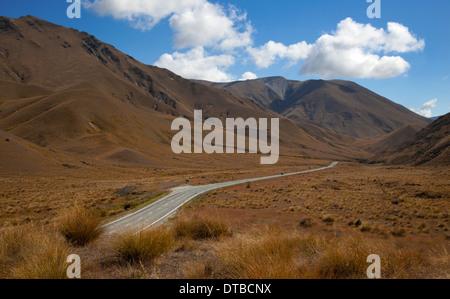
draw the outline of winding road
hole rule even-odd
[[[257,178],[241,180],[237,181],[200,186],[185,186],[174,188],[172,189],[170,194],[147,206],[133,213],[107,224],[103,226],[107,234],[111,235],[131,231],[139,232],[147,229],[157,224],[162,223],[168,219],[184,205],[200,195],[214,190],[237,185],[289,176],[304,174],[326,170],[337,166],[339,162],[332,162],[329,166],[321,168],[293,173]]]

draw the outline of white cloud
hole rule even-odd
[[[245,72],[242,76],[240,80],[240,81],[253,80],[258,79],[258,77],[255,73],[249,72]]]
[[[302,63],[300,71],[303,76],[317,75],[323,78],[343,77],[348,78],[390,78],[404,74],[410,69],[410,65],[400,54],[424,50],[425,42],[412,34],[408,28],[401,24],[389,22],[386,29],[376,28],[369,24],[360,24],[348,18],[339,23],[336,30],[330,34],[324,34],[311,44],[304,41],[290,45],[270,41],[259,47],[253,47],[253,28],[246,15],[233,6],[226,7],[208,0],[84,0],[85,6],[102,16],[111,16],[117,19],[128,21],[134,27],[143,30],[149,30],[166,18],[174,32],[174,46],[179,51],[185,49],[185,53],[177,52],[161,56],[157,63],[190,79],[202,79],[224,81],[229,81],[233,77],[225,71],[237,59],[247,60],[237,49],[246,48],[244,55],[248,55],[258,68],[267,68],[280,60],[287,60],[290,66]],[[204,49],[210,49],[215,55],[209,56]],[[199,74],[203,70],[206,74]]]
[[[213,56],[215,55],[208,56],[208,54],[203,47],[197,47],[185,53],[176,52],[172,54],[165,54],[154,64],[159,67],[168,69],[175,73],[185,78],[203,80],[218,82],[228,82],[234,80],[233,76],[226,73],[226,69],[233,65],[235,61],[234,57],[230,55],[221,55]]]
[[[237,48],[250,46],[253,42],[252,37],[253,29],[250,23],[246,21],[246,14],[242,14],[235,8],[231,6],[227,9],[218,4],[213,4],[206,0],[93,0],[93,2],[89,1],[86,6],[102,16],[110,15],[115,18],[129,21],[133,27],[143,30],[150,30],[163,19],[168,18],[170,25],[175,32],[174,40],[176,48],[181,49],[191,47],[207,47],[211,46],[221,50],[232,50]]]
[[[175,15],[170,18],[170,25],[176,31],[175,40],[176,48],[181,48],[201,46],[211,46],[223,50],[231,50],[236,48],[248,46],[252,44],[252,36],[253,29],[249,23],[239,24],[240,21],[245,20],[246,15],[239,15],[233,8],[228,16],[221,5],[209,3],[205,1],[203,4],[195,6]]]
[[[395,23],[388,23],[388,30],[378,29],[369,24],[366,25],[358,23],[349,18],[339,22],[337,30],[333,35],[326,34],[320,37],[316,42],[301,68],[302,75],[318,75],[325,78],[337,77],[358,78],[390,78],[398,76],[405,73],[409,70],[410,65],[406,60],[399,56],[382,56],[385,54],[394,52],[399,53],[413,52],[423,50],[425,42],[414,37],[405,26]]]
[[[297,64],[301,60],[305,59],[308,55],[310,51],[312,46],[307,44],[306,42],[301,42],[293,45],[287,46],[281,43],[277,43],[273,41],[269,41],[264,45],[258,48],[249,48],[248,51],[252,57],[256,65],[261,68],[267,68],[273,64],[274,64],[277,59],[289,59],[291,64]]]
[[[407,72],[411,65],[400,56],[388,56],[387,53],[402,53],[420,51],[424,49],[426,43],[412,35],[407,27],[397,23],[388,23],[386,32],[383,28],[378,29],[369,24],[360,24],[348,18],[339,23],[336,31],[331,34],[324,34],[313,44],[307,44],[305,41],[289,46],[271,41],[258,48],[249,48],[248,51],[256,65],[261,68],[266,68],[275,63],[277,59],[289,59],[291,66],[303,60],[301,71],[302,75],[317,75],[324,78],[340,77],[353,78],[389,78],[398,76]]]
[[[136,28],[144,30],[150,30],[155,25],[163,19],[168,17],[173,14],[182,12],[187,9],[199,5],[206,0],[91,0],[84,2],[86,7],[92,10],[101,16],[105,16],[109,15],[117,19],[127,20]]]
[[[412,111],[425,117],[429,118],[433,116],[432,109],[436,107],[436,103],[438,102],[438,99],[433,99],[423,104],[422,108],[418,109],[411,109]]]

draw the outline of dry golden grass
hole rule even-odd
[[[43,236],[36,240],[32,247],[24,250],[23,255],[18,264],[13,271],[13,277],[20,279],[67,279],[67,269],[68,265],[66,261],[69,254],[68,248],[61,242],[53,238]]]
[[[372,234],[389,235],[399,237],[422,234],[444,236],[449,235],[450,221],[450,170],[443,168],[423,168],[371,166],[348,163],[342,163],[337,167],[328,171],[253,183],[251,187],[241,186],[219,190],[208,195],[200,202],[196,201],[196,207],[207,208],[223,211],[222,216],[232,219],[240,210],[252,215],[263,224],[274,218],[285,223],[298,223],[303,219],[308,219],[318,227],[349,228]]]
[[[84,246],[98,239],[105,230],[101,227],[102,223],[102,219],[92,212],[80,205],[77,205],[72,208],[62,211],[60,215],[57,227],[62,236],[71,244],[75,246]]]
[[[278,234],[271,234],[271,235],[255,237],[241,237],[228,242],[218,248],[218,258],[223,267],[222,278],[233,279],[295,279],[299,277],[298,265],[296,261],[298,250],[296,246],[299,240],[298,236],[294,235]]]
[[[215,267],[214,263],[209,260],[205,261],[189,262],[184,265],[183,266],[182,272],[184,280],[185,279],[192,279],[196,280],[205,279],[211,279],[215,278],[216,273],[217,269]]]
[[[66,270],[68,265],[66,261],[69,254],[69,248],[55,235],[50,233],[46,233],[33,227],[21,227],[19,228],[10,228],[4,231],[0,237],[0,278],[35,279],[63,279],[67,278]]]
[[[140,193],[145,187],[139,183],[149,179],[128,174],[118,183],[116,175],[98,180],[92,177],[73,179],[41,179],[30,189],[22,178],[5,182],[6,178],[0,179],[0,196],[5,207],[0,214],[2,227],[37,220],[38,225],[44,224],[44,228],[4,229],[0,234],[0,278],[65,278],[67,250],[82,256],[83,267],[82,278],[188,278],[193,279],[226,278],[306,278],[319,279],[342,278],[366,278],[367,258],[370,254],[378,254],[382,259],[382,278],[450,278],[450,265],[448,236],[449,220],[449,171],[442,168],[399,168],[342,164],[338,168],[315,174],[254,183],[215,191],[196,200],[166,228],[116,238],[112,241],[92,242],[81,248],[58,239],[51,224],[59,209],[57,198],[62,198],[61,207],[71,206],[77,201],[86,206],[104,211],[124,204],[130,199],[140,201]],[[138,186],[137,199],[117,196],[117,186]],[[42,186],[55,192],[40,195]],[[33,198],[36,193],[37,201],[18,201],[19,198]],[[159,190],[158,182],[148,188]],[[10,222],[12,216],[22,220]],[[204,182],[210,180],[211,176],[205,175]],[[230,173],[224,180],[233,178]],[[65,197],[72,192],[77,195]]]
[[[372,254],[379,254],[382,261],[382,278],[431,278],[429,273],[435,273],[440,264],[430,262],[433,255],[428,254],[416,249],[403,249],[393,248],[389,241],[376,242],[358,237],[349,236],[337,238],[318,235],[305,235],[294,232],[274,232],[260,236],[243,235],[218,246],[217,257],[222,267],[221,277],[231,279],[362,279],[367,278],[366,273],[368,266],[367,257]],[[446,277],[447,273],[441,273],[439,277]]]
[[[30,237],[29,232],[23,229],[13,228],[8,228],[3,230],[0,234],[0,278],[6,278],[11,276],[11,271],[12,267],[17,260],[21,257],[21,253],[23,249],[29,242]]]
[[[117,237],[117,239],[113,241],[113,249],[116,255],[121,261],[132,263],[147,263],[152,261],[163,254],[169,251],[174,245],[173,232],[166,227],[160,227],[158,228],[146,230],[138,233],[130,232]]]
[[[181,214],[174,222],[173,225],[173,229],[174,233],[177,238],[188,238],[196,240],[209,239],[217,239],[223,236],[230,236],[232,233],[230,226],[227,222],[217,217],[196,214],[192,215]]]

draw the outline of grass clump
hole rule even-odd
[[[317,266],[322,277],[323,278],[329,277],[335,279],[364,278],[368,266],[367,257],[374,252],[375,252],[369,242],[356,238],[347,238],[349,239],[338,240],[333,240],[329,245],[324,247],[321,253]]]
[[[218,255],[220,262],[223,266],[223,278],[230,279],[295,279],[299,278],[299,272],[294,262],[294,258],[297,251],[296,248],[297,238],[292,236],[283,236],[272,235],[259,238],[243,237],[239,239],[230,241],[218,250]]]
[[[62,212],[61,212],[57,226],[60,233],[71,245],[81,247],[86,245],[94,241],[100,237],[105,230],[101,227],[102,222],[101,218],[96,215],[82,206],[77,205]]]
[[[333,217],[329,216],[322,218],[322,220],[326,225],[330,226],[334,225],[335,221],[335,219]]]
[[[69,250],[65,244],[55,237],[54,237],[40,233],[34,235],[29,245],[22,249],[17,262],[12,271],[12,277],[19,279],[67,279],[67,270],[68,264],[66,260],[69,255]]]
[[[217,248],[217,259],[220,265],[220,274],[221,278],[230,279],[288,279],[311,278],[317,278],[309,261],[313,260],[317,256],[320,249],[324,246],[325,242],[323,238],[311,235],[306,235],[293,232],[287,232],[282,227],[270,226],[261,231],[259,230],[252,234],[244,234],[228,240]]]
[[[21,253],[24,247],[28,242],[28,236],[26,232],[23,228],[8,228],[3,230],[0,234],[0,279],[7,278],[11,276],[11,269],[15,261],[20,258]]]
[[[131,263],[145,263],[150,262],[167,252],[174,246],[174,240],[173,233],[167,227],[160,227],[158,228],[146,230],[138,233],[130,232],[120,236],[114,241],[113,248],[116,255],[120,260]]]
[[[173,229],[174,233],[177,238],[187,238],[195,240],[213,239],[217,239],[223,236],[228,236],[232,235],[232,231],[228,223],[220,219],[209,216],[199,215],[193,215],[189,216],[185,215],[180,215],[173,224]]]

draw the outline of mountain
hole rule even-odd
[[[435,165],[447,166],[450,165],[450,114],[447,114],[431,124],[419,132],[407,141],[398,146],[376,156],[373,160],[377,162],[381,161],[392,164]]]
[[[353,82],[337,80],[332,81],[314,80],[302,82],[287,80],[281,77],[272,77],[260,79],[227,83],[214,83],[202,81],[203,84],[226,90],[237,96],[250,98],[278,113],[300,124],[307,122],[314,124],[324,129],[356,138],[371,139],[394,131],[408,125],[424,127],[431,121],[418,115],[403,107]]]
[[[430,120],[435,121],[442,117],[443,116],[435,116],[437,117],[433,117],[429,118]]]
[[[357,143],[359,147],[365,148],[368,152],[375,153],[381,153],[389,151],[393,149],[399,149],[397,148],[413,138],[422,128],[422,127],[415,125],[407,125],[393,132],[376,138],[371,140],[363,140]]]
[[[352,159],[364,153],[361,149],[349,147],[354,141],[351,137],[333,133],[311,124],[300,125],[272,111],[254,100],[181,78],[170,71],[143,64],[87,33],[59,26],[31,16],[15,19],[0,17],[0,131],[12,140],[4,150],[14,151],[20,146],[22,152],[33,149],[36,160],[44,153],[46,164],[57,165],[65,158],[78,163],[91,159],[96,162],[156,167],[195,165],[199,167],[216,162],[243,166],[258,159],[240,161],[234,156],[201,155],[194,159],[188,155],[174,155],[170,149],[171,138],[176,133],[170,130],[172,121],[179,116],[193,120],[193,109],[202,109],[204,118],[215,117],[222,119],[229,117],[281,118],[281,152],[283,156],[316,157],[331,159]],[[10,152],[7,156],[19,161],[25,156]]]

